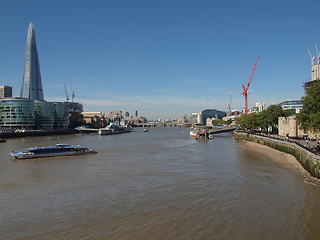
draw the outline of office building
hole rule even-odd
[[[226,116],[226,113],[222,111],[219,111],[215,109],[205,109],[207,110],[203,110],[201,113],[202,122],[200,122],[204,125],[206,125],[207,119],[208,118],[212,119],[213,117],[216,121],[217,120],[221,119]]]
[[[91,127],[96,128],[102,128],[107,126],[109,122],[107,117],[106,117],[105,113],[101,112],[82,112],[83,119],[86,123],[88,125]]]
[[[12,88],[8,86],[0,86],[0,129],[55,129],[68,128],[69,123],[76,124],[78,120],[82,118],[83,105],[79,103],[57,102],[48,102],[44,100],[41,77],[40,72],[39,61],[35,37],[34,26],[31,22],[28,29],[28,34],[25,55],[23,78],[20,97],[12,97]],[[71,118],[73,122],[69,122]]]
[[[280,106],[284,109],[282,110],[295,109],[296,113],[300,113],[299,112],[302,108],[303,105],[301,100],[289,100],[282,102],[278,104]]]
[[[312,56],[309,50],[308,49],[311,59],[311,81],[308,81],[303,84],[304,90],[305,90],[305,94],[306,96],[306,91],[308,87],[312,85],[315,81],[320,80],[320,52],[319,54],[317,48],[316,51],[317,56]]]
[[[69,106],[69,126],[70,128],[74,128],[82,124],[83,116],[82,114],[83,110],[83,105],[81,103],[75,102],[68,102]]]
[[[0,127],[6,129],[24,128],[25,129],[34,128],[35,124],[35,122],[34,101],[28,99],[14,98],[5,98],[0,100]]]
[[[54,114],[55,112],[54,119],[54,124],[56,128],[68,128],[69,122],[69,104],[66,102],[54,102]]]
[[[109,111],[109,112],[108,116],[110,120],[118,120],[123,118],[122,111],[120,110],[116,110],[114,111]],[[137,116],[137,112],[136,110],[136,114]]]
[[[53,129],[54,127],[55,113],[54,104],[53,102],[49,102],[36,100],[35,102],[34,100],[35,119],[35,128],[40,129]]]
[[[12,97],[12,87],[8,86],[0,86],[0,98],[3,98]]]
[[[255,113],[253,112],[259,113],[263,111],[264,109],[265,111],[265,103],[255,103],[253,107],[248,110],[249,115],[251,113]]]
[[[5,129],[56,129],[67,128],[69,124],[69,106],[67,103],[53,102],[49,102],[36,100],[32,100],[23,98],[8,98],[0,99],[0,128]]]
[[[21,98],[25,98],[33,100],[44,100],[40,70],[39,60],[37,48],[36,43],[34,27],[33,23],[31,22],[28,29],[28,33],[25,54],[24,68],[22,84],[20,95]]]

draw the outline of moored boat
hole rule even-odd
[[[98,132],[99,135],[109,135],[113,134],[111,129],[105,128],[100,128]]]
[[[130,132],[132,131],[132,127],[125,124],[122,124],[118,125],[114,123],[112,123],[107,126],[108,127],[102,128],[100,128],[98,132],[99,135],[108,135],[124,133]]]
[[[190,135],[192,138],[196,138],[198,133],[198,129],[194,128],[191,128],[190,131]]]
[[[3,142],[1,143],[6,142],[6,139],[2,138],[0,138],[0,142]]]
[[[18,159],[43,158],[46,157],[65,156],[80,155],[92,153],[97,153],[96,151],[83,146],[78,145],[60,144],[55,145],[57,146],[42,147],[38,147],[22,149],[20,150],[11,152],[10,155]]]

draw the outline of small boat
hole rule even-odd
[[[6,139],[2,138],[0,140],[1,144],[2,143],[6,142]]]
[[[197,138],[198,133],[198,129],[194,128],[191,128],[190,132],[190,136],[193,138]]]
[[[46,157],[65,156],[80,155],[92,153],[97,153],[96,151],[83,146],[78,145],[60,144],[55,145],[57,146],[42,147],[38,147],[22,149],[20,150],[11,152],[10,155],[18,159],[43,158]]]
[[[148,129],[143,129],[143,132],[148,132]]]

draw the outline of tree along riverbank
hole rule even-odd
[[[234,132],[233,135],[237,140],[246,140],[241,142],[241,145],[245,147],[250,150],[254,151],[267,157],[281,166],[287,168],[296,172],[300,175],[301,179],[305,181],[320,185],[320,165],[319,163],[320,157],[304,149],[295,143],[282,141],[276,139],[272,139],[247,133],[238,132]],[[286,157],[286,153],[291,155],[294,157],[287,156]],[[276,150],[269,149],[271,148]]]

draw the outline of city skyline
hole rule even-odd
[[[315,54],[315,44],[319,43],[320,33],[312,26],[317,20],[317,10],[320,5],[316,0],[305,3],[280,2],[272,1],[267,3],[251,4],[249,0],[243,4],[233,1],[227,3],[208,1],[197,3],[190,1],[172,1],[151,2],[147,1],[129,2],[98,1],[94,4],[71,1],[63,4],[59,1],[53,3],[45,4],[40,1],[33,1],[30,5],[21,1],[20,5],[7,2],[2,5],[3,13],[0,17],[2,30],[7,36],[1,40],[0,52],[2,52],[0,78],[0,85],[8,85],[13,87],[13,95],[18,97],[21,81],[26,26],[32,21],[37,28],[37,42],[42,70],[42,84],[48,101],[66,101],[64,84],[68,85],[71,78],[76,101],[84,104],[84,111],[100,111],[123,110],[133,114],[135,110],[149,119],[168,118],[181,118],[186,114],[214,108],[220,110],[227,111],[230,98],[232,94],[231,108],[242,110],[244,103],[244,97],[240,96],[242,89],[241,84],[247,85],[252,67],[257,57],[261,57],[251,84],[248,97],[248,108],[256,102],[265,102],[267,106],[289,100],[297,100],[303,96],[302,83],[311,79],[311,62],[307,49]],[[27,6],[31,11],[24,11]],[[69,86],[67,91],[72,94]]]

